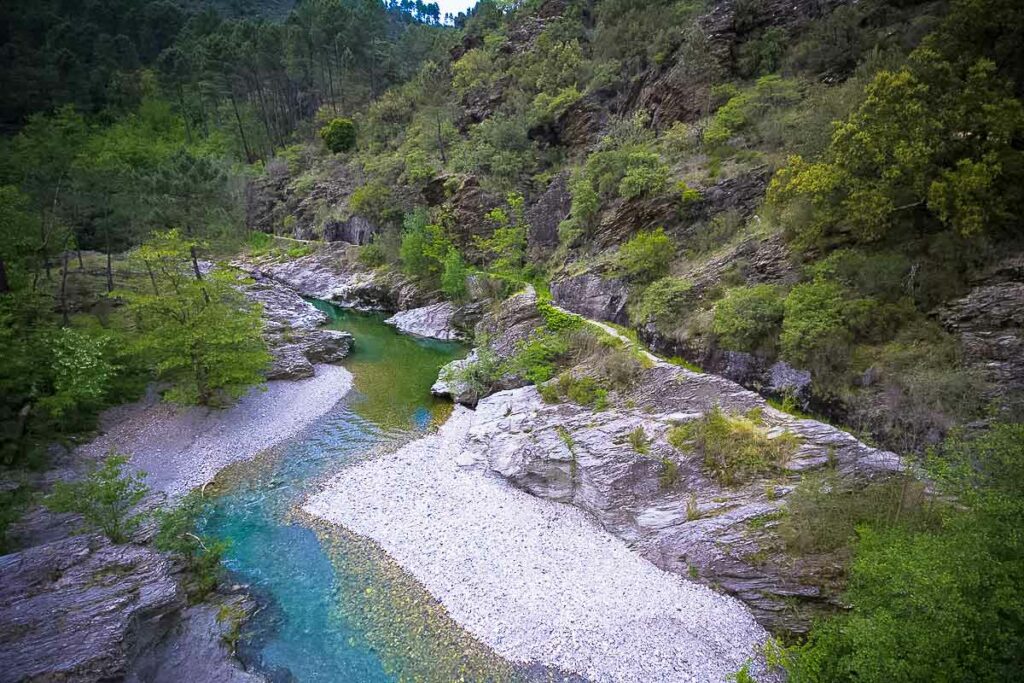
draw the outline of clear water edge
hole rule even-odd
[[[355,348],[344,364],[354,375],[354,388],[344,400],[294,439],[253,461],[230,469],[217,479],[222,493],[213,499],[202,522],[202,532],[231,541],[224,560],[234,581],[247,585],[262,607],[248,624],[241,652],[244,661],[273,680],[309,682],[346,681],[366,683],[401,681],[441,681],[562,680],[562,676],[540,667],[513,668],[457,626],[436,601],[371,542],[303,515],[296,507],[318,483],[352,461],[374,455],[380,458],[444,420],[451,411],[450,403],[432,397],[428,391],[442,365],[467,353],[461,345],[404,336],[384,324],[381,314],[350,312],[319,301],[313,303],[331,317],[330,327],[353,333]]]

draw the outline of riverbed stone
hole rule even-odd
[[[403,333],[446,341],[452,341],[462,339],[463,335],[453,322],[458,308],[450,302],[442,302],[423,307],[402,311],[387,319],[385,323],[393,326]]]

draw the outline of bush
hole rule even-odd
[[[442,263],[441,288],[447,297],[454,301],[460,301],[465,298],[467,291],[466,279],[468,274],[468,270],[462,257],[454,245],[449,247]]]
[[[382,183],[378,182],[371,182],[356,188],[348,199],[348,207],[352,213],[364,216],[378,223],[384,223],[393,220],[397,221],[396,217],[401,215],[395,206],[390,188]]]
[[[386,253],[382,245],[374,241],[360,248],[358,256],[359,262],[366,266],[375,268],[384,264],[387,260]]]
[[[886,480],[853,487],[829,470],[823,473],[805,476],[787,500],[787,515],[782,518],[777,530],[789,551],[801,555],[833,551],[850,545],[855,541],[857,528],[864,524],[879,528],[896,525],[918,528],[925,528],[937,522],[936,513],[929,501],[923,484],[905,476],[894,476]]]
[[[843,599],[851,608],[845,613],[816,624],[806,643],[786,650],[784,662],[793,683],[920,681],[1017,681],[1024,666],[1021,655],[1024,638],[1024,606],[1019,587],[1024,584],[1024,537],[1019,532],[1024,520],[1024,425],[1003,423],[973,441],[954,436],[931,456],[931,470],[943,493],[957,498],[957,505],[944,508],[941,528],[930,530],[861,526],[848,590]]]
[[[347,152],[355,147],[356,139],[356,132],[355,125],[351,119],[343,118],[335,118],[320,130],[320,135],[328,149],[333,153]]]
[[[631,321],[636,325],[644,325],[650,322],[654,323],[660,328],[664,328],[665,324],[672,321],[677,321],[683,309],[687,304],[693,285],[692,281],[671,277],[665,277],[652,283],[642,291],[638,301],[631,305],[629,311]]]
[[[642,425],[638,426],[628,434],[628,442],[637,453],[642,454],[648,453],[649,449],[649,441],[645,431]]]
[[[669,443],[681,451],[695,448],[702,453],[705,465],[720,484],[728,486],[738,485],[782,467],[794,453],[798,445],[797,437],[788,432],[774,438],[768,437],[756,413],[746,416],[726,414],[716,407],[697,420],[673,428],[668,435]]]
[[[87,526],[104,534],[114,544],[126,543],[144,518],[145,513],[132,514],[132,510],[147,493],[143,473],[123,473],[124,466],[129,462],[129,456],[112,452],[99,464],[93,463],[84,479],[77,481],[55,483],[52,493],[43,500],[47,508],[59,513],[76,513],[82,515]]]
[[[728,290],[725,296],[715,305],[712,329],[726,348],[741,351],[769,353],[773,351],[782,325],[784,312],[783,300],[776,287],[769,285],[756,285],[749,287],[739,287]]]
[[[744,131],[756,118],[760,117],[773,108],[793,103],[799,99],[799,92],[794,81],[786,80],[777,75],[769,75],[759,78],[754,87],[739,92],[730,98],[714,115],[704,131],[703,138],[705,144],[712,147],[724,144],[736,135]]]
[[[675,245],[662,227],[652,231],[642,231],[620,246],[616,256],[616,269],[619,274],[636,282],[647,283],[666,275],[675,253]]]
[[[226,543],[197,535],[196,529],[202,509],[202,501],[201,494],[193,492],[184,497],[174,508],[160,510],[156,516],[158,523],[158,532],[154,539],[155,546],[162,551],[175,553],[183,559],[188,575],[185,587],[190,600],[194,602],[201,601],[217,588],[221,575],[221,559],[227,547]]]
[[[847,322],[846,312],[849,295],[841,285],[822,280],[797,285],[788,295],[784,304],[784,318],[780,340],[783,355],[789,362],[817,373],[827,375],[848,364],[852,337]]]
[[[666,188],[669,176],[669,170],[656,153],[641,150],[629,154],[625,173],[619,185],[619,195],[628,199],[656,195],[662,193]]]

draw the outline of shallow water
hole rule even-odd
[[[487,652],[475,653],[463,634],[452,634],[442,610],[369,544],[300,519],[292,512],[316,482],[354,459],[394,449],[446,418],[452,406],[431,396],[429,390],[443,364],[466,353],[460,345],[404,336],[383,324],[381,315],[347,312],[316,301],[332,318],[331,327],[349,331],[355,336],[355,350],[343,364],[354,374],[354,389],[345,400],[288,444],[227,476],[227,492],[214,499],[202,523],[202,532],[231,541],[225,560],[234,581],[249,585],[264,607],[251,622],[243,659],[278,680],[379,682],[412,678],[441,680],[450,674],[424,672],[422,659],[443,654],[432,651],[436,640],[456,654],[458,671],[478,672],[494,663]],[[482,678],[506,678],[499,670]]]

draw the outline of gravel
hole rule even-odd
[[[492,475],[457,465],[475,414],[458,406],[450,419],[437,433],[408,444],[395,453],[350,465],[305,502],[304,511],[374,540],[446,607],[452,618],[504,658],[521,663],[537,662],[581,675],[592,681],[723,681],[757,654],[767,635],[739,602],[657,568],[599,527],[580,509],[532,497]],[[754,676],[766,678],[759,662],[752,667]]]
[[[80,448],[78,452],[87,457],[100,458],[112,449],[130,455],[133,466],[145,472],[147,483],[153,491],[162,491],[173,497],[212,481],[219,471],[235,462],[247,460],[293,436],[329,410],[348,392],[352,385],[352,375],[342,367],[323,364],[315,366],[315,376],[299,381],[268,381],[265,389],[255,388],[226,410],[195,407],[183,408],[160,402],[156,396],[108,411],[103,420],[104,433],[92,442]]]

